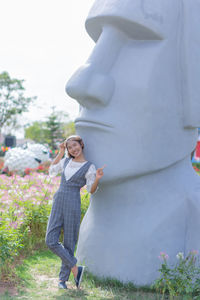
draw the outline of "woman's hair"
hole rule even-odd
[[[79,143],[81,145],[82,149],[84,149],[84,145],[83,141],[81,137],[77,135],[72,135],[68,137],[65,141],[66,148],[68,153],[68,156],[73,158],[75,157],[71,155],[68,150],[68,142],[71,141],[75,141]]]

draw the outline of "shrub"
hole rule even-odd
[[[192,163],[194,169],[199,175],[200,169],[200,163]]]
[[[159,279],[156,280],[153,285],[153,288],[162,293],[164,298],[165,293],[169,293],[170,297],[179,296],[184,295],[193,296],[192,300],[193,299],[198,299],[194,297],[200,294],[200,268],[198,256],[198,250],[193,250],[184,258],[182,251],[176,255],[177,261],[175,265],[170,266],[168,262],[168,255],[163,252],[161,252],[159,257],[162,261],[161,267],[159,270],[161,274]]]
[[[82,188],[81,191],[81,222],[89,206],[90,200],[90,195],[87,191],[86,188]]]

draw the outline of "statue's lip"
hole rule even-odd
[[[109,124],[102,122],[99,121],[94,119],[92,119],[94,120],[90,119],[80,118],[80,117],[75,119],[75,124],[78,126],[88,126],[86,127],[90,126],[95,127],[110,128],[112,128],[114,127],[110,124]]]

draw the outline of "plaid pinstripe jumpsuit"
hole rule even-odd
[[[46,244],[51,250],[53,252],[61,258],[62,263],[59,275],[59,279],[62,281],[67,281],[69,277],[72,267],[78,262],[74,255],[75,246],[77,242],[80,223],[81,212],[80,189],[82,187],[86,184],[85,174],[86,174],[92,162],[87,162],[68,180],[65,179],[64,171],[70,159],[66,158],[64,162],[64,166],[63,171],[61,177],[61,182],[58,190],[54,195],[52,208],[48,223],[46,235]],[[59,241],[59,237],[61,232],[61,228],[63,228],[64,236],[64,241],[63,246]]]

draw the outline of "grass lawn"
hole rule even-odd
[[[71,299],[81,300],[92,299],[96,300],[105,299],[112,299],[116,300],[119,299],[156,300],[163,299],[160,295],[135,289],[132,284],[124,285],[114,280],[100,280],[85,271],[80,291],[74,285],[72,273],[68,284],[68,290],[60,290],[57,288],[59,268],[60,268],[60,259],[56,257],[57,256],[47,250],[35,252],[33,255],[23,261],[21,265],[17,267],[17,274],[20,279],[20,283],[17,288],[15,287],[8,287],[7,290],[1,290],[0,298],[1,300],[16,299],[60,299],[58,300]]]

